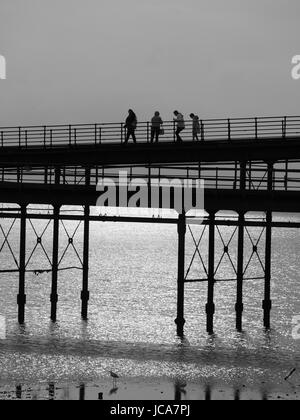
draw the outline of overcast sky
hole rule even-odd
[[[179,109],[184,113],[197,112],[202,118],[237,116],[300,114],[300,81],[294,81],[291,77],[291,58],[300,52],[300,4],[299,0],[1,0],[0,11],[0,53],[7,59],[7,81],[0,80],[0,125],[7,125],[82,122],[115,122],[123,120],[129,107],[136,110],[139,120],[149,119],[155,110],[160,110],[164,119],[171,119],[173,109]]]

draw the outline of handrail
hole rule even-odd
[[[125,144],[125,132],[124,123],[113,123],[75,124],[8,127],[0,127],[0,149],[13,147],[23,149],[40,147],[46,149],[60,147],[75,147],[81,145],[94,145],[99,146],[107,144],[111,145]],[[257,117],[249,118],[205,119],[199,120],[198,141],[222,141],[249,140],[258,141],[262,139],[279,139],[300,138],[300,116],[284,116],[280,117]],[[138,122],[136,133],[138,144],[150,143],[151,122]],[[176,124],[173,120],[164,122],[165,135],[160,136],[160,142],[176,142],[175,130]],[[181,134],[182,140],[192,142],[192,120],[187,120],[186,128]]]
[[[205,189],[227,189],[238,190],[240,186],[240,169],[234,162],[226,165],[201,165],[201,173],[197,166],[188,168],[178,168],[176,173],[172,167],[148,168],[133,167],[123,168],[122,170],[127,169],[128,179],[129,183],[132,179],[144,179],[145,181],[157,179],[200,179],[205,180]],[[42,166],[34,168],[27,167],[0,168],[0,186],[7,185],[13,186],[33,184],[37,184],[45,186],[52,185],[62,185],[86,187],[86,174],[87,168],[83,168],[79,166],[68,166],[60,168]],[[284,161],[274,166],[273,191],[300,191],[300,167],[298,170],[292,165],[300,162],[296,162],[291,162],[291,167],[283,168]],[[268,190],[268,179],[266,175],[266,169],[255,165],[247,165],[246,172],[246,190]],[[88,186],[95,187],[104,178],[116,180],[119,178],[119,172],[120,168],[104,168],[100,166],[87,169],[89,172],[89,179]],[[59,170],[59,176],[57,179],[57,170]]]

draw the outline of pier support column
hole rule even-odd
[[[239,215],[238,240],[238,250],[237,273],[237,298],[235,307],[236,313],[236,329],[240,332],[242,332],[242,317],[244,309],[243,300],[243,292],[244,270],[244,234],[245,216],[244,212],[240,212]],[[246,162],[241,162],[240,167],[240,190],[244,191],[246,187]]]
[[[272,212],[267,210],[266,217],[266,233],[265,256],[265,285],[263,305],[264,317],[264,326],[266,329],[270,329],[270,316],[272,307],[271,292],[271,268],[272,246]],[[268,190],[270,193],[273,189],[273,163],[268,163]]]
[[[88,308],[89,296],[88,283],[89,277],[88,279],[89,273],[89,246],[90,226],[90,222],[89,218],[90,214],[90,208],[87,204],[84,209],[84,239],[83,262],[83,280],[81,296],[82,306],[81,315],[83,320],[87,320],[88,316]]]
[[[208,273],[208,296],[206,308],[207,320],[207,331],[210,335],[214,333],[214,316],[215,312],[214,295],[214,290],[215,280],[214,276],[215,272],[215,212],[210,212],[209,217],[209,240]]]
[[[177,292],[177,317],[175,321],[177,328],[177,333],[179,336],[183,336],[184,327],[185,323],[184,314],[184,289],[185,283],[184,285],[185,279],[185,246],[186,224],[186,216],[184,212],[183,214],[179,215],[178,224],[178,269]]]
[[[266,229],[266,238],[265,261],[265,285],[263,305],[264,317],[264,326],[266,329],[270,329],[270,316],[272,307],[271,292],[271,265],[272,243],[272,212],[268,211],[266,216],[266,220],[267,224]]]
[[[237,274],[237,299],[235,308],[236,312],[236,329],[240,332],[242,332],[242,317],[244,308],[243,299],[243,291],[244,269],[244,224],[245,220],[244,213],[240,213],[239,218],[238,242],[238,251]]]
[[[54,210],[53,239],[53,245],[52,268],[52,284],[50,300],[51,302],[51,318],[52,322],[56,322],[57,318],[57,311],[58,295],[57,291],[58,281],[58,263],[59,241],[59,224],[60,206],[54,206]]]
[[[27,210],[27,206],[22,204],[21,208],[20,231],[20,250],[19,273],[19,292],[17,297],[18,309],[18,321],[20,324],[24,324],[25,318],[25,307],[26,303],[25,284],[26,260],[26,230]]]

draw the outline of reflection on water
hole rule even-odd
[[[123,392],[121,389],[119,397],[118,394],[117,396],[119,388],[112,388],[105,396],[103,392],[98,392],[98,388],[94,390],[91,385],[81,384],[78,386],[57,386],[53,383],[50,383],[46,386],[41,386],[36,389],[20,385],[16,386],[15,395],[13,391],[6,391],[4,396],[2,392],[2,399],[15,399],[32,400],[36,399],[53,400],[58,400],[69,399],[82,401],[94,399],[103,400],[107,399],[109,400],[122,399]],[[220,389],[216,390],[208,385],[198,388],[198,400],[204,400],[208,401],[220,399],[229,399],[236,400],[247,399],[250,393],[246,390],[236,389]],[[188,394],[182,387],[182,383],[176,379],[174,386],[175,393],[174,400],[177,401],[188,400]],[[252,396],[253,399],[260,400],[269,400],[266,391],[261,391]]]

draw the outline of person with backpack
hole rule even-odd
[[[192,131],[193,141],[199,141],[199,139],[198,134],[199,134],[201,130],[200,131],[200,126],[199,117],[193,113],[192,114],[191,112],[190,117],[192,120]]]

